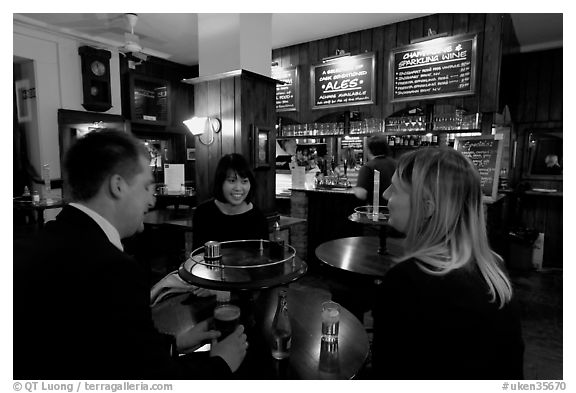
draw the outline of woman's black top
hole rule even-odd
[[[399,263],[390,270],[383,280],[374,310],[373,366],[374,378],[379,379],[523,379],[523,354],[524,348],[519,317],[516,308],[510,303],[498,310],[498,303],[489,302],[488,287],[477,268],[461,268],[442,276],[437,276],[424,272],[413,259]]]
[[[269,239],[269,234],[267,220],[261,211],[255,206],[250,210],[241,214],[231,215],[224,214],[217,206],[213,199],[200,204],[195,210],[193,220],[193,245],[194,249],[202,246],[208,241],[227,241],[234,240]]]

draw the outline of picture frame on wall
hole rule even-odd
[[[30,84],[28,79],[21,80],[15,81],[15,88],[16,98],[17,114],[18,122],[20,123],[27,122],[31,120],[31,103],[29,95],[30,89]]]

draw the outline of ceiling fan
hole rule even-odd
[[[134,13],[126,13],[124,15],[130,28],[130,32],[125,32],[124,35],[125,41],[124,45],[119,48],[119,51],[127,56],[130,61],[130,57],[135,58],[133,61],[140,61],[134,65],[141,64],[142,61],[147,61],[148,55],[143,52],[143,48],[140,44],[140,39],[138,35],[134,34],[134,29],[138,20],[138,15]]]

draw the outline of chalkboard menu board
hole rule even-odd
[[[436,39],[391,50],[389,61],[389,96],[392,102],[397,102],[475,94],[477,36],[469,34]]]
[[[353,56],[346,56],[326,61],[320,64],[312,65],[310,70],[311,84],[311,95],[313,104],[312,108],[317,109],[346,106],[372,104],[374,103],[375,87],[375,58],[374,53],[364,53],[364,54]]]
[[[272,67],[271,75],[273,79],[277,79],[285,83],[283,84],[276,84],[276,112],[297,111],[298,93],[298,88],[299,84],[298,77],[298,71],[296,66],[293,67],[288,67],[284,68],[276,67]]]
[[[489,136],[471,137],[466,137],[456,138],[454,148],[462,153],[471,160],[479,172],[481,179],[482,193],[491,200],[495,200],[497,196],[498,184],[501,162],[502,150],[503,144],[501,139],[503,135],[487,135]]]

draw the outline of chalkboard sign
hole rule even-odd
[[[479,172],[481,179],[482,192],[490,200],[495,200],[497,196],[498,184],[500,171],[502,151],[503,146],[501,134],[496,136],[492,135],[476,137],[461,137],[455,139],[454,148],[471,160]]]
[[[475,94],[477,35],[468,34],[436,39],[398,48],[391,51],[389,62],[389,96],[392,102],[398,102]]]
[[[346,56],[326,61],[320,64],[312,65],[310,69],[311,87],[311,95],[313,104],[312,109],[317,109],[357,105],[374,104],[375,86],[375,58],[374,53],[364,53],[364,54],[353,56]]]
[[[299,84],[298,77],[298,71],[296,66],[292,67],[283,68],[277,67],[272,67],[271,75],[273,79],[277,79],[285,83],[283,84],[276,84],[276,111],[278,112],[297,111],[298,93],[298,88]]]

